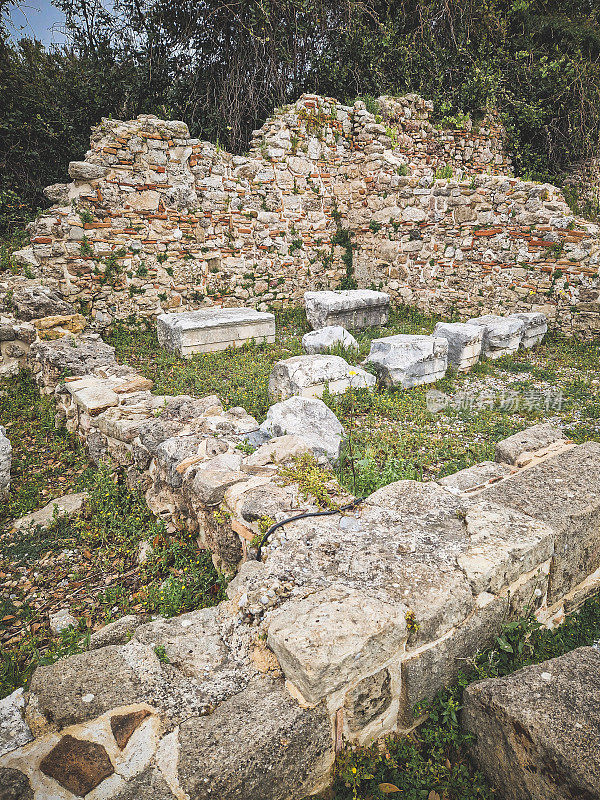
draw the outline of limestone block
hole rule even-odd
[[[441,322],[436,324],[433,334],[435,337],[448,339],[448,363],[453,366],[460,372],[468,372],[480,358],[483,336],[483,328],[479,326],[469,325],[465,323],[447,323]]]
[[[247,470],[263,467],[269,464],[277,464],[289,462],[295,457],[299,456],[311,451],[309,445],[301,436],[293,435],[284,435],[284,436],[272,438],[266,443],[258,448],[249,456],[244,461],[243,468]]]
[[[520,312],[510,316],[523,320],[525,327],[520,347],[529,348],[533,347],[542,342],[542,341],[548,329],[547,317],[542,312]]]
[[[542,423],[523,430],[497,443],[495,450],[496,461],[511,464],[516,464],[520,456],[524,453],[531,453],[566,438],[563,433],[558,427],[550,423]]]
[[[330,291],[308,292],[304,293],[304,301],[308,320],[313,330],[335,325],[339,325],[345,328],[360,329],[371,327],[376,327],[386,324],[389,316],[390,297],[386,293],[369,290],[345,290],[341,291]]]
[[[84,506],[87,496],[87,492],[69,494],[58,498],[52,501],[42,508],[23,517],[14,521],[12,525],[12,530],[18,531],[36,527],[47,528],[52,522],[56,513],[59,516],[73,516],[79,513]]]
[[[470,747],[476,765],[486,774],[501,800],[568,800],[578,797],[596,800],[600,797],[600,707],[596,701],[600,690],[600,651],[591,647],[584,647],[540,664],[528,666],[506,677],[490,679],[471,684],[465,689],[462,726],[475,737]]]
[[[555,535],[552,529],[540,521],[519,512],[488,502],[478,503],[467,510],[465,516],[468,540],[467,548],[458,556],[457,562],[470,584],[474,594],[485,592],[497,594],[518,579],[520,575],[530,572],[553,556]]]
[[[277,362],[274,366],[269,379],[269,395],[276,400],[284,400],[295,395],[306,397],[321,397],[327,385],[330,394],[341,394],[349,388],[369,388],[374,386],[376,382],[375,376],[358,367],[351,366],[342,357],[327,355],[302,355]]]
[[[440,479],[437,482],[447,490],[458,493],[468,491],[476,487],[480,487],[486,484],[495,482],[512,473],[511,467],[506,464],[489,461],[484,461],[471,467],[464,469]]]
[[[26,744],[34,739],[23,715],[25,705],[22,687],[0,701],[0,756]]]
[[[344,328],[340,325],[332,325],[309,332],[303,335],[302,340],[302,349],[309,354],[326,353],[333,347],[338,345],[346,349],[358,349],[358,344],[355,338]]]
[[[467,324],[483,327],[484,331],[482,347],[482,352],[486,357],[494,359],[518,351],[525,329],[525,322],[516,316],[508,317],[503,317],[495,315],[485,315],[467,320]]]
[[[307,599],[297,603],[289,603],[271,614],[267,643],[277,656],[286,677],[302,694],[308,702],[315,703],[345,685],[350,684],[382,667],[394,657],[398,657],[404,650],[407,634],[405,614],[407,610],[402,604],[394,605],[382,602],[361,591],[327,589],[311,595]]]
[[[478,496],[482,501],[499,504],[522,512],[543,522],[554,531],[556,540],[549,594],[550,603],[556,601],[572,590],[600,567],[600,443],[586,442],[519,471],[500,482],[484,489]]]
[[[79,380],[68,382],[66,385],[67,390],[77,405],[85,412],[92,416],[96,416],[111,407],[119,405],[119,397],[110,386],[108,381],[97,378],[89,377]]]
[[[10,442],[6,435],[6,429],[0,424],[0,499],[3,500],[7,499],[10,483],[10,478],[12,458],[12,447]]]
[[[279,437],[287,434],[300,436],[319,457],[323,457],[334,462],[339,456],[343,432],[343,427],[333,412],[320,399],[295,396],[269,407],[265,421],[260,425],[260,430],[271,437]]]
[[[329,717],[323,703],[315,708],[303,708],[287,692],[281,680],[274,680],[265,676],[254,678],[245,690],[220,705],[210,716],[190,718],[181,725],[178,736],[178,754],[177,765],[179,782],[188,797],[198,800],[241,800],[294,800],[314,794],[328,784],[334,756]]]
[[[392,336],[373,340],[367,361],[374,365],[381,379],[386,386],[398,386],[409,388],[423,384],[434,382],[445,375],[448,362],[448,339],[422,335],[399,334]]]
[[[85,161],[72,161],[69,165],[68,171],[71,178],[77,181],[87,181],[100,179],[107,175],[109,170],[106,166]]]
[[[52,373],[55,378],[62,375],[79,376],[84,376],[101,367],[110,367],[116,365],[114,346],[106,345],[97,334],[76,337],[65,337],[52,341],[33,343],[30,353],[32,357],[43,365],[43,372],[48,375]]]
[[[231,347],[239,347],[251,340],[270,343],[275,342],[275,319],[273,314],[266,312],[259,312],[250,308],[223,308],[188,312],[162,314],[157,319],[157,331],[159,344],[170,352],[174,352],[184,356],[190,355],[196,352],[210,352]]]
[[[12,302],[16,316],[20,319],[27,321],[55,315],[75,315],[74,307],[62,299],[60,295],[49,287],[40,285],[33,285],[24,287],[14,292]]]

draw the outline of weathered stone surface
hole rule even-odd
[[[49,615],[49,623],[51,631],[56,635],[70,627],[73,627],[77,625],[77,620],[70,613],[67,609],[60,609],[60,610]]]
[[[360,731],[388,710],[392,702],[391,679],[390,672],[387,668],[363,679],[350,691],[346,697],[344,706],[347,724],[352,731]]]
[[[295,396],[270,407],[265,420],[260,427],[262,431],[270,436],[279,437],[287,434],[301,436],[315,453],[332,461],[338,460],[343,432],[343,427],[333,412],[320,399],[300,397]]]
[[[171,791],[166,781],[161,773],[158,769],[149,767],[138,775],[128,781],[123,788],[116,793],[111,800],[175,800],[175,796]]]
[[[468,319],[467,324],[475,326],[481,326],[484,330],[482,346],[482,352],[486,357],[494,359],[518,351],[525,329],[525,322],[516,316],[508,317],[503,317],[495,315],[484,315],[484,316]]]
[[[448,339],[421,335],[398,334],[393,336],[373,340],[367,361],[374,366],[385,386],[399,386],[407,388],[433,382],[445,375],[448,362]]]
[[[56,183],[44,188],[43,191],[44,195],[54,204],[64,204],[68,203],[68,191],[69,189],[68,184],[62,183]]]
[[[10,441],[6,435],[6,429],[0,425],[0,500],[4,500],[8,495],[10,484],[10,479],[12,459],[12,447]]]
[[[83,797],[94,789],[106,778],[114,773],[114,768],[104,747],[98,743],[79,740],[67,734],[59,742],[44,758],[40,765],[40,770],[47,776],[52,778],[63,787],[79,797]]]
[[[560,428],[550,423],[541,423],[525,429],[497,443],[495,449],[496,461],[511,464],[516,464],[520,456],[524,453],[530,453],[545,447],[557,441],[566,439]]]
[[[434,328],[433,337],[448,339],[448,363],[460,372],[467,372],[478,362],[481,351],[483,338],[483,330],[481,326],[469,325],[465,323],[450,323],[438,322]]]
[[[303,335],[302,340],[302,349],[308,354],[327,353],[333,346],[339,346],[345,349],[358,349],[358,342],[346,329],[339,325],[331,325],[310,332]]]
[[[16,316],[20,319],[28,321],[55,315],[72,315],[76,312],[72,305],[64,301],[58,293],[46,286],[28,286],[15,291],[12,298],[12,302]]]
[[[572,589],[600,566],[600,443],[589,442],[573,448],[525,469],[482,491],[480,497],[483,501],[503,505],[522,512],[543,522],[555,531],[556,541],[549,591],[550,600],[554,602]]]
[[[0,701],[0,756],[26,744],[33,739],[30,729],[24,719],[23,714],[25,705],[23,695],[23,689],[19,688]]]
[[[494,482],[510,474],[513,470],[507,464],[489,461],[484,461],[471,467],[464,469],[440,479],[437,482],[447,490],[457,492],[463,492],[486,484],[489,482]]]
[[[48,666],[39,667],[32,676],[30,690],[36,697],[40,712],[59,729],[92,719],[118,706],[131,704],[142,700],[142,687],[138,675],[126,661],[118,647],[109,646],[97,650],[74,655]]]
[[[462,725],[477,738],[471,746],[471,753],[477,765],[489,778],[499,797],[505,800],[572,800],[577,797],[592,800],[600,797],[600,708],[597,701],[600,690],[600,651],[587,647],[577,649],[558,658],[524,668],[506,677],[490,679],[472,684],[465,689]]]
[[[350,590],[323,590],[298,603],[289,604],[273,613],[269,623],[268,645],[275,652],[288,680],[296,686],[309,703],[315,703],[336,690],[383,666],[393,657],[397,657],[403,652],[407,637],[406,608],[383,603],[367,594]],[[357,661],[356,654],[360,652],[362,656]]]
[[[251,682],[246,690],[223,703],[208,717],[189,719],[180,726],[178,777],[182,787],[195,800],[241,800],[298,800],[316,791],[327,783],[333,760],[333,747],[327,710],[321,705],[313,709],[302,708],[285,690],[281,681],[260,678]]]
[[[52,501],[42,508],[16,520],[12,524],[12,528],[17,531],[35,527],[47,528],[53,522],[55,515],[60,516],[73,516],[79,513],[84,506],[87,496],[87,492],[81,492],[62,496]]]
[[[511,316],[521,319],[525,326],[521,342],[521,347],[528,348],[534,347],[542,341],[548,329],[548,324],[546,316],[540,312],[519,312]]]
[[[474,505],[466,511],[465,522],[469,539],[467,549],[458,556],[457,563],[463,571],[475,595],[485,591],[496,595],[505,587],[517,580],[521,574],[525,574],[552,557],[554,550],[555,535],[553,530],[538,520],[498,505],[485,502]]]
[[[92,650],[112,645],[124,644],[131,639],[136,628],[140,626],[145,621],[143,617],[138,615],[127,615],[108,624],[91,634],[89,649]]]
[[[248,457],[244,460],[244,469],[248,470],[254,468],[262,467],[271,464],[277,464],[289,462],[295,457],[300,456],[312,450],[302,436],[294,435],[284,435],[284,436],[272,438],[266,443],[258,448]]]
[[[57,375],[82,376],[87,375],[95,369],[102,367],[110,367],[116,365],[114,348],[104,343],[98,335],[92,334],[76,337],[65,337],[53,341],[37,342],[31,347],[31,357],[39,362],[44,362],[44,370],[51,370]]]
[[[108,172],[108,168],[100,164],[83,161],[71,161],[68,170],[71,178],[76,181],[84,181],[97,180],[104,177]]]
[[[157,317],[157,329],[159,344],[169,351],[185,356],[198,352],[207,352],[225,349],[229,347],[239,347],[252,339],[258,342],[275,342],[275,319],[273,314],[266,312],[259,312],[251,308],[223,308],[190,312],[164,314]]]
[[[352,366],[339,356],[323,355],[296,356],[277,362],[274,366],[269,379],[269,395],[276,400],[284,400],[296,395],[307,397],[321,397],[326,386],[331,394],[342,393],[351,387],[358,388],[368,388],[374,386],[376,382],[375,376],[358,367]]]
[[[341,291],[330,291],[308,292],[304,293],[304,301],[308,320],[313,330],[321,329],[325,327],[336,325],[352,329],[360,329],[384,325],[388,321],[389,313],[390,297],[387,293],[368,290],[345,290]]]
[[[0,767],[0,800],[34,800],[34,794],[29,781],[24,773],[15,769]]]

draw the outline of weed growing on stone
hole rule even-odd
[[[463,673],[454,685],[439,692],[432,701],[415,710],[417,715],[427,713],[428,719],[409,737],[389,737],[383,744],[346,750],[338,756],[335,769],[336,781],[332,792],[334,800],[375,800],[389,795],[413,800],[446,798],[450,800],[481,800],[495,796],[483,776],[472,767],[466,752],[472,737],[460,728],[460,717],[463,691],[468,684],[476,680],[507,675],[525,666],[559,656],[580,646],[593,645],[600,636],[600,596],[587,600],[580,611],[569,616],[563,624],[554,630],[543,628],[529,614],[507,625],[492,647],[477,657],[468,672]]]

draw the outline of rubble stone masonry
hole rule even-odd
[[[455,311],[463,318],[490,312],[541,310],[562,331],[588,337],[600,331],[598,227],[572,215],[557,187],[515,179],[503,147],[504,131],[494,117],[460,129],[440,129],[428,120],[432,105],[416,95],[379,99],[380,114],[374,116],[359,100],[351,108],[328,98],[304,95],[294,104],[278,111],[254,134],[248,156],[232,155],[213,144],[190,138],[186,124],[144,115],[130,122],[105,119],[94,129],[86,160],[70,164],[72,183],[50,186],[46,193],[56,203],[32,225],[32,246],[44,280],[101,324],[131,314],[152,318],[163,311],[220,305],[252,305],[260,309],[299,302],[305,290],[338,288],[347,274],[361,287],[383,289],[395,300],[447,315]]]

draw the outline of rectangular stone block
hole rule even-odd
[[[340,325],[345,328],[361,329],[381,326],[387,323],[389,315],[390,299],[388,294],[371,290],[345,290],[335,291],[305,292],[304,299],[307,317],[310,324],[314,330],[333,325]]]
[[[467,320],[467,324],[483,327],[484,331],[482,347],[482,351],[485,356],[493,359],[516,352],[520,345],[525,329],[525,324],[523,320],[514,315],[509,317],[505,317],[494,315],[485,315]]]
[[[372,363],[386,386],[400,386],[407,388],[433,382],[445,376],[448,363],[448,339],[431,336],[403,334],[373,340],[367,361]]]
[[[275,339],[275,316],[268,312],[259,312],[251,308],[223,308],[221,309],[205,309],[189,312],[162,314],[157,319],[157,332],[159,344],[170,352],[185,356],[198,352],[211,352],[232,347],[239,347],[252,339],[260,343],[273,343]]]
[[[342,394],[349,388],[372,388],[376,382],[375,376],[358,367],[351,366],[341,356],[317,355],[296,356],[278,362],[274,365],[269,382],[269,394],[275,401],[284,400],[295,395],[307,397],[322,397],[326,386],[331,394]]]
[[[479,359],[482,347],[483,335],[483,327],[464,323],[447,323],[441,322],[436,324],[433,335],[448,340],[448,363],[461,372],[469,371]]]
[[[522,320],[525,326],[521,343],[521,347],[528,348],[534,347],[542,341],[548,329],[547,317],[542,312],[520,312],[510,316]]]

